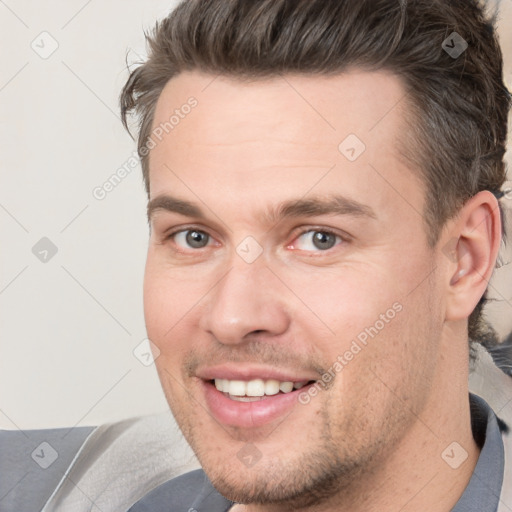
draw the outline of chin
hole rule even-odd
[[[315,453],[293,454],[293,460],[284,461],[282,457],[275,456],[268,458],[264,456],[251,467],[243,467],[239,462],[238,458],[234,459],[228,455],[221,458],[213,457],[211,450],[205,457],[198,457],[205,472],[216,489],[226,498],[237,503],[279,506],[283,510],[292,510],[326,502],[353,485],[354,480],[360,478],[364,466],[367,461],[355,460],[340,461],[328,446],[316,448]]]

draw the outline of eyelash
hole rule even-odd
[[[326,254],[333,250],[337,246],[350,241],[349,235],[340,233],[331,229],[313,226],[305,228],[293,235],[293,241],[308,233],[315,232],[325,233],[326,234],[331,235],[339,239],[339,242],[337,243],[331,248],[325,250],[311,251],[306,251],[304,252],[315,253]],[[204,234],[209,237],[209,241],[214,238],[207,231],[196,226],[186,226],[175,230],[165,235],[164,242],[167,241],[172,240],[177,234],[189,231],[196,231]],[[198,249],[191,248],[187,251],[180,248],[175,251],[182,254],[189,254],[189,252],[197,252],[208,247],[208,246]],[[287,247],[291,245],[291,243],[287,243]]]

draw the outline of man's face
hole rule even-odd
[[[405,129],[404,113],[408,107],[401,82],[389,73],[352,72],[330,77],[289,76],[249,83],[191,72],[180,75],[167,84],[157,104],[153,128],[165,122],[193,96],[197,101],[150,153],[151,227],[144,292],[147,334],[160,351],[156,364],[165,395],[178,423],[215,486],[227,497],[242,502],[288,502],[302,505],[328,496],[362,475],[377,471],[399,448],[434,394],[440,334],[443,322],[443,294],[435,268],[435,254],[428,249],[423,221],[424,189],[416,174],[403,163],[396,146]]]

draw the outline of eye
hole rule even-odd
[[[169,235],[169,238],[173,239],[176,244],[182,248],[187,249],[193,248],[194,249],[200,249],[207,246],[210,241],[210,235],[202,231],[195,229],[188,229],[179,231]]]
[[[293,248],[306,251],[325,251],[330,249],[342,241],[341,237],[329,231],[323,230],[308,230],[299,235],[292,244]]]

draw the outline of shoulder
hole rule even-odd
[[[504,465],[503,484],[500,497],[499,511],[503,511],[504,503],[512,503],[512,485],[508,484],[512,481],[512,378],[496,366],[491,356],[484,347],[477,345],[475,358],[469,380],[471,391],[485,400],[492,409],[497,419],[503,441],[504,457]]]
[[[87,438],[96,427],[77,427],[73,428],[64,428],[33,430],[0,430],[0,473],[2,477],[0,481],[0,496],[2,496],[2,510],[10,511],[21,510],[40,510],[61,480],[66,470],[73,460]]]
[[[177,476],[199,467],[192,451],[174,423],[170,411],[153,415],[135,417],[96,426],[22,430],[0,430],[0,511],[5,512],[15,512],[32,510],[89,512],[92,501],[103,512],[124,512],[153,489]]]
[[[192,512],[226,512],[233,504],[219,493],[213,486],[202,469],[198,469],[172,479],[160,485],[145,496],[130,509],[129,512],[155,512],[173,510],[180,510]]]

